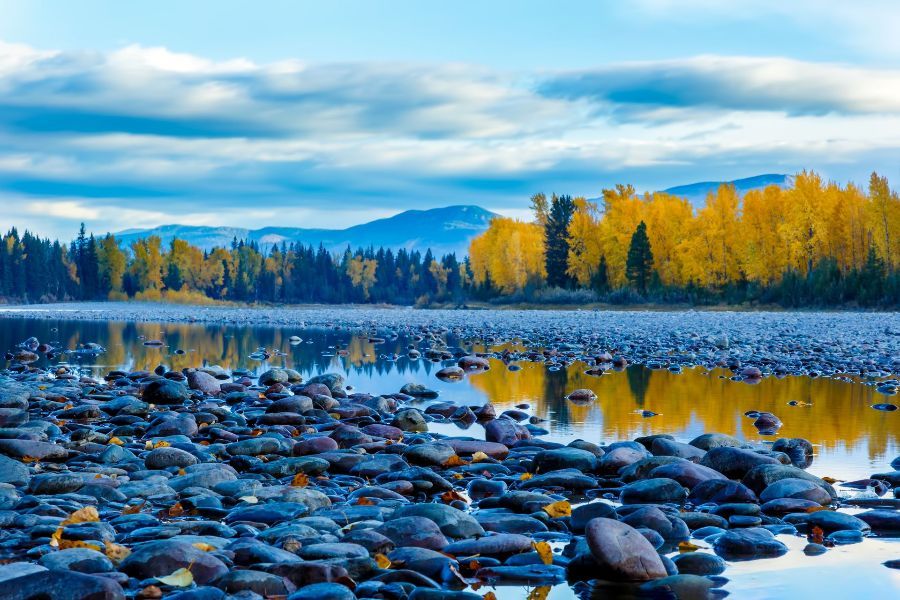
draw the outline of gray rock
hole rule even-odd
[[[586,538],[591,554],[597,563],[598,576],[618,581],[645,581],[665,577],[667,573],[659,556],[651,544],[639,532],[629,525],[612,519],[597,518],[590,521],[586,527]]]

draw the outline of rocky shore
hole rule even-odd
[[[773,375],[845,376],[854,375],[883,379],[900,375],[900,313],[843,312],[602,311],[436,310],[355,306],[273,307],[186,306],[156,303],[100,302],[0,307],[0,318],[19,318],[145,322],[188,322],[213,325],[343,328],[381,336],[418,335],[424,329],[492,345],[515,341],[531,352],[543,352],[549,348],[560,361],[583,359],[590,364],[600,354],[612,351],[626,357],[631,363],[674,370],[695,364],[728,367],[738,376],[751,378]],[[895,393],[899,382],[890,379],[880,392]]]
[[[566,445],[542,440],[545,431],[524,405],[500,413],[491,405],[467,406],[437,398],[423,383],[382,395],[355,390],[336,373],[305,380],[291,369],[272,369],[261,374],[210,367],[180,371],[110,372],[101,381],[84,377],[64,366],[36,369],[32,356],[49,350],[31,340],[14,350],[8,368],[0,373],[0,561],[3,598],[215,600],[219,598],[313,600],[480,600],[502,586],[528,587],[533,600],[544,598],[552,585],[570,585],[576,592],[607,589],[637,597],[715,597],[726,594],[729,568],[736,562],[783,556],[789,551],[784,535],[806,538],[804,553],[815,556],[871,536],[900,537],[900,456],[865,481],[828,482],[807,472],[814,450],[808,440],[773,436],[774,444],[759,447],[714,431],[683,443],[666,434],[628,440],[576,440]],[[833,317],[813,348],[796,341],[799,328],[825,325],[787,314],[777,327],[755,332],[715,313],[664,314],[659,325],[639,333],[642,317],[625,315],[629,328],[610,320],[610,335],[622,337],[616,347],[587,327],[605,314],[576,314],[572,327],[553,320],[517,326],[527,345],[555,345],[551,358],[591,354],[598,368],[613,368],[629,358],[676,368],[683,354],[742,362],[744,352],[758,359],[730,365],[738,377],[753,379],[785,369],[806,372],[851,365],[867,373],[897,372],[897,338],[892,322],[867,325],[849,336],[844,314]],[[475,313],[450,313],[451,322],[432,330],[408,319],[435,319],[428,311],[366,311],[338,324],[381,331],[418,327],[418,347],[409,350],[445,364],[440,377],[464,377],[489,368],[489,361],[460,349],[430,346],[431,341],[451,328],[497,342],[514,335]],[[433,423],[482,423],[486,439],[437,434]],[[286,311],[268,318],[315,325],[311,316]],[[215,315],[250,319],[266,313],[230,308]],[[584,390],[570,390],[569,402],[593,402]],[[767,427],[777,418],[765,413],[753,416]],[[609,356],[594,351],[601,346],[618,350]],[[780,328],[795,334],[789,348]],[[864,345],[868,351],[857,361],[852,354]],[[658,358],[662,346],[678,350]],[[172,309],[171,319],[190,314]]]

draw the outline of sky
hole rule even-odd
[[[0,0],[0,230],[12,226],[70,240],[83,220],[96,233],[172,223],[256,227],[272,225],[341,228],[408,209],[472,203],[511,216],[526,216],[529,195],[539,191],[595,197],[615,183],[630,183],[645,191],[689,183],[813,169],[835,181],[864,183],[874,169],[900,182],[900,6],[895,1],[773,0],[468,1],[442,2],[400,1],[210,0],[134,2],[111,0]]]

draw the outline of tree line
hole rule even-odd
[[[266,247],[236,239],[229,246],[204,250],[178,238],[165,247],[158,236],[137,240],[124,249],[112,234],[97,238],[82,228],[69,245],[10,229],[0,244],[0,300],[40,302],[68,300],[126,299],[201,302],[212,300],[279,303],[324,303],[461,304],[471,299],[497,303],[530,302],[568,304],[607,303],[778,304],[789,307],[814,306],[900,306],[900,200],[885,178],[873,173],[867,189],[823,181],[817,173],[803,171],[785,188],[773,185],[741,195],[732,186],[724,185],[708,195],[704,206],[696,211],[686,199],[663,193],[637,194],[630,184],[604,190],[598,201],[564,195],[535,194],[531,199],[533,222],[498,217],[471,243],[468,257],[458,260],[454,253],[437,258],[432,252],[367,248],[334,253],[324,248],[291,243]]]
[[[900,304],[900,197],[890,189],[887,179],[873,173],[866,191],[856,186],[825,182],[814,172],[805,171],[795,175],[787,188],[774,185],[740,195],[732,185],[723,185],[708,195],[704,206],[697,211],[686,199],[665,193],[637,194],[633,186],[621,185],[603,191],[599,201],[562,195],[537,194],[530,200],[535,219],[528,223],[506,218],[493,219],[489,229],[471,243],[470,256],[475,296],[518,300],[632,303],[646,302],[703,304],[716,302],[780,304],[786,306],[895,306]]]
[[[297,244],[276,245],[265,250],[255,243],[234,239],[230,246],[207,251],[177,238],[165,248],[157,235],[137,240],[124,249],[111,233],[99,238],[87,233],[83,224],[77,237],[68,245],[35,236],[26,231],[21,237],[14,227],[3,237],[0,249],[0,298],[9,301],[46,302],[68,300],[136,300],[192,302],[215,300],[280,303],[361,303],[428,304],[436,302],[463,302],[469,279],[467,266],[458,262],[454,253],[438,258],[430,252],[369,248],[333,253],[324,248]]]

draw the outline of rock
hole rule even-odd
[[[900,512],[893,510],[886,510],[874,509],[855,515],[855,517],[863,521],[869,525],[872,531],[879,534],[887,534],[895,536],[900,532]]]
[[[231,594],[235,594],[245,591],[249,591],[265,598],[276,596],[286,596],[289,591],[282,577],[260,571],[250,570],[237,570],[229,572],[216,582],[218,587]]]
[[[3,595],[4,600],[36,600],[41,599],[66,600],[125,600],[125,595],[119,583],[110,578],[84,574],[73,571],[43,569],[6,580]]]
[[[120,565],[120,570],[129,575],[142,579],[166,576],[182,568],[190,568],[195,581],[200,584],[210,583],[225,575],[230,570],[223,562],[211,554],[197,548],[190,543],[171,540],[161,540],[141,543],[132,548],[132,552]]]
[[[444,552],[459,557],[479,555],[505,557],[530,551],[532,547],[532,539],[525,535],[510,533],[499,533],[499,534],[477,538],[461,540],[450,544],[444,548]]]
[[[705,576],[714,575],[718,575],[725,571],[726,565],[723,559],[713,554],[698,552],[687,552],[674,557],[673,561],[678,568],[679,573]]]
[[[411,516],[391,519],[375,530],[394,542],[396,546],[408,546],[425,548],[441,552],[447,545],[448,541],[438,526],[432,519],[421,516]]]
[[[701,483],[712,480],[718,480],[727,481],[727,477],[715,470],[705,466],[689,462],[678,462],[660,466],[649,472],[650,477],[659,478],[668,478],[676,481],[683,486],[689,489],[692,489]]]
[[[0,439],[0,453],[9,457],[21,460],[25,458],[37,459],[47,461],[57,461],[66,459],[68,456],[68,451],[63,447],[53,443],[19,439]]]
[[[493,442],[501,444],[508,447],[513,446],[520,440],[528,440],[532,438],[531,434],[526,428],[507,418],[499,418],[488,422],[484,425],[485,433],[485,437],[488,442]]]
[[[478,522],[470,515],[448,505],[431,503],[432,504],[415,504],[401,507],[394,512],[391,520],[406,517],[424,517],[434,522],[440,529],[443,534],[451,538],[467,538],[484,535],[484,530]]]
[[[787,552],[788,548],[782,542],[778,541],[769,530],[758,527],[747,528],[727,531],[713,541],[713,548],[716,553],[726,560],[738,561],[781,556]]]
[[[598,461],[595,455],[587,451],[574,448],[568,447],[541,451],[534,457],[535,473],[539,473],[566,468],[574,468],[580,471],[590,473],[596,471]]]
[[[147,403],[159,405],[183,405],[190,397],[189,390],[183,385],[177,382],[167,379],[158,379],[151,382],[145,386],[142,392],[142,399]]]
[[[40,564],[48,569],[75,571],[88,574],[111,572],[115,570],[113,564],[103,553],[87,548],[70,548],[46,554],[40,558]]]
[[[785,498],[809,500],[826,506],[832,502],[832,497],[826,490],[815,483],[807,480],[795,478],[786,478],[774,482],[765,488],[759,497],[761,501],[766,502],[772,500]]]
[[[421,411],[413,408],[409,408],[398,411],[395,415],[391,425],[403,431],[418,432],[423,432],[428,430],[427,423]]]
[[[173,467],[184,468],[198,463],[199,459],[189,452],[173,447],[161,447],[150,451],[144,458],[145,465],[149,469],[161,470]]]
[[[673,456],[690,460],[698,460],[702,458],[706,451],[690,444],[686,444],[662,437],[657,437],[651,442],[650,450],[654,456]]]
[[[287,600],[357,600],[354,594],[347,586],[337,583],[325,582],[306,585],[288,596]]]
[[[761,464],[749,470],[742,480],[742,483],[758,494],[771,484],[782,479],[795,478],[811,481],[824,489],[831,495],[833,499],[837,499],[837,495],[832,486],[821,479],[808,473],[803,470],[789,465],[773,464]]]
[[[664,503],[682,503],[687,497],[687,490],[675,480],[666,478],[654,478],[631,483],[622,488],[620,500],[623,504]]]
[[[801,438],[782,438],[775,441],[771,449],[777,452],[782,452],[786,454],[790,457],[792,465],[799,468],[804,469],[810,466],[813,460],[813,446],[809,441]]]
[[[259,385],[267,387],[281,383],[287,383],[289,380],[289,375],[286,369],[275,368],[274,369],[270,369],[264,372],[259,376],[258,381]]]
[[[407,395],[420,398],[438,398],[438,391],[432,390],[421,384],[413,383],[407,383],[401,388],[400,392]]]
[[[190,389],[199,391],[208,396],[217,396],[221,391],[221,383],[212,375],[203,371],[195,370],[189,370],[186,374],[188,385]]]
[[[587,543],[598,567],[597,576],[618,581],[645,581],[665,577],[666,571],[660,558],[653,546],[633,527],[612,519],[596,518],[588,523],[585,530]]]
[[[740,479],[753,468],[760,465],[781,465],[776,459],[749,450],[727,446],[712,447],[699,463],[721,473],[730,479]]]
[[[837,531],[855,531],[868,532],[871,528],[867,522],[855,516],[828,510],[823,510],[806,515],[804,520],[810,526],[820,527],[827,534]]]
[[[0,483],[4,483],[16,486],[22,486],[27,485],[31,477],[29,469],[25,464],[0,454]]]
[[[597,398],[596,394],[591,390],[587,389],[576,389],[568,394],[566,398],[570,401],[576,404],[587,404],[596,400]]]
[[[692,440],[689,444],[702,450],[707,451],[719,447],[724,447],[745,448],[747,444],[738,439],[728,435],[719,433],[707,433],[699,436]]]

